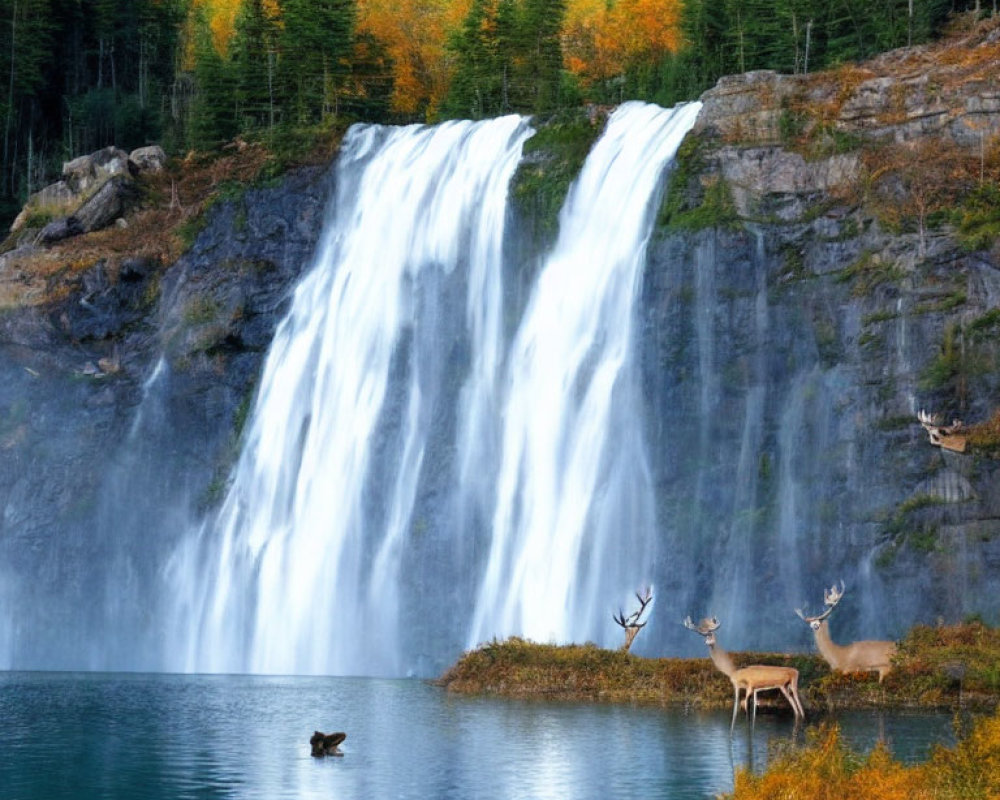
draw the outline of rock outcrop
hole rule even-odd
[[[275,187],[253,190],[218,206],[187,253],[172,266],[141,257],[102,260],[50,290],[23,297],[0,316],[0,596],[32,607],[33,626],[20,637],[17,664],[49,667],[141,663],[155,669],[158,632],[148,624],[153,600],[147,592],[160,578],[151,571],[190,523],[189,508],[211,502],[233,461],[240,417],[246,414],[267,345],[283,313],[292,284],[310,262],[330,192],[329,172],[307,167],[289,174]],[[93,633],[113,621],[116,629],[139,631],[139,639],[97,647]],[[134,577],[117,598],[108,601],[101,586],[109,570],[123,568]],[[4,283],[34,262],[10,252],[0,259],[0,301]],[[128,538],[143,542],[150,559],[133,560]],[[92,564],[92,568],[76,570],[71,564]]]
[[[30,196],[25,206],[11,225],[10,231],[15,245],[35,244],[45,246],[71,237],[101,229],[120,219],[135,206],[139,194],[134,178],[143,173],[161,172],[166,164],[166,155],[160,146],[156,145],[136,149],[130,155],[113,146],[74,159],[63,164],[61,180],[47,186]],[[38,220],[48,220],[38,231]]]

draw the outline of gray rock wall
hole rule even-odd
[[[812,643],[808,629],[792,612],[804,603],[819,611],[823,588],[843,578],[849,590],[831,622],[835,639],[897,637],[915,622],[955,621],[977,612],[995,622],[1000,606],[1000,520],[996,515],[998,461],[983,451],[957,454],[931,446],[915,415],[922,408],[973,421],[988,419],[997,406],[999,340],[990,322],[1000,289],[1000,269],[995,254],[964,252],[943,229],[921,241],[918,234],[890,234],[861,207],[833,203],[825,188],[831,165],[798,162],[775,145],[766,158],[789,165],[784,176],[760,168],[761,147],[724,145],[708,153],[698,179],[761,175],[761,180],[744,182],[738,225],[662,232],[651,249],[643,289],[642,360],[663,546],[657,571],[670,581],[658,589],[692,615],[716,614],[726,625],[725,642],[734,647],[787,649]],[[680,648],[695,651],[673,619],[659,619],[660,635]]]
[[[324,221],[332,178],[327,170],[308,169],[291,174],[276,188],[254,189],[214,210],[188,253],[170,267],[127,260],[113,277],[99,261],[59,303],[6,310],[0,319],[0,600],[18,616],[0,616],[0,667],[154,669],[161,663],[157,608],[161,572],[178,537],[190,529],[198,512],[216,500],[236,453],[240,421],[252,397],[262,360],[296,279],[308,265]]]

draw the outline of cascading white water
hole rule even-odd
[[[630,102],[614,112],[573,188],[561,216],[559,239],[542,269],[512,343],[504,341],[503,246],[508,185],[531,127],[519,118],[396,129],[371,126],[350,131],[338,167],[338,198],[315,265],[296,291],[289,317],[280,325],[266,362],[244,449],[220,513],[177,551],[168,569],[173,595],[172,668],[187,670],[397,675],[454,655],[454,647],[495,636],[520,635],[538,639],[618,640],[607,609],[651,577],[655,537],[652,495],[642,440],[642,414],[632,356],[634,304],[663,173],[698,113],[697,103],[671,110]],[[441,654],[440,635],[453,650]]]
[[[541,273],[509,354],[501,459],[489,557],[479,591],[468,644],[513,634],[544,641],[607,640],[608,606],[649,578],[655,537],[651,490],[641,436],[641,406],[636,400],[637,384],[632,370],[633,310],[662,174],[698,114],[699,104],[689,104],[670,111],[637,102],[618,107],[587,160],[561,213],[559,238]]]
[[[179,601],[176,613],[180,670],[362,674],[400,672],[396,653],[399,570],[432,419],[441,393],[441,350],[450,347],[442,320],[455,315],[445,283],[467,264],[470,350],[488,366],[497,360],[500,293],[498,284],[507,188],[531,128],[519,117],[507,117],[482,123],[454,122],[435,127],[359,127],[348,134],[339,163],[337,203],[313,269],[297,288],[290,313],[278,329],[265,366],[246,444],[218,520],[210,523],[178,552],[169,568]],[[390,383],[404,386],[390,395]]]

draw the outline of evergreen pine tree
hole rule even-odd
[[[194,75],[196,90],[191,116],[190,127],[191,143],[198,149],[213,149],[232,139],[237,131],[237,118],[234,97],[234,83],[230,64],[216,49],[208,22],[201,16],[196,21],[194,51]]]
[[[519,43],[522,55],[519,60],[520,74],[519,88],[523,94],[517,103],[519,107],[536,112],[553,109],[559,106],[562,66],[562,54],[560,35],[566,10],[566,0],[523,0],[521,11]]]
[[[277,62],[277,40],[278,28],[275,20],[271,18],[262,0],[243,0],[235,22],[234,38],[230,50],[234,79],[239,125],[244,130],[271,128],[276,124],[278,110],[275,102]]]
[[[491,115],[503,108],[502,79],[498,58],[499,46],[496,15],[489,0],[473,0],[460,29],[452,37],[448,45],[455,55],[456,68],[445,105],[445,112],[453,116],[477,119]]]
[[[3,124],[2,163],[3,184],[0,193],[12,197],[25,194],[33,189],[37,160],[35,138],[44,137],[44,120],[45,92],[52,52],[52,30],[49,0],[5,0],[2,10],[5,22],[3,35],[0,39],[2,71]]]
[[[283,26],[279,40],[282,99],[291,112],[293,123],[309,123],[337,111],[338,92],[349,75],[356,11],[355,0],[286,0],[283,4]]]

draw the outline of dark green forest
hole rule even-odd
[[[561,36],[567,0],[472,0],[462,24],[448,33],[443,46],[449,85],[440,105],[403,114],[388,102],[398,71],[385,44],[358,25],[358,0],[242,0],[236,13],[233,34],[223,52],[214,41],[204,4],[186,0],[0,0],[0,112],[3,116],[2,177],[0,184],[0,221],[7,223],[28,196],[56,177],[63,161],[111,144],[126,149],[157,142],[171,154],[218,149],[237,136],[275,143],[320,126],[343,126],[354,121],[390,122],[433,121],[448,117],[484,117],[508,112],[544,113],[589,102],[614,103],[636,98],[668,105],[695,97],[723,75],[764,68],[799,74],[858,60],[889,49],[927,41],[942,34],[956,13],[996,14],[996,6],[965,0],[688,0],[680,11],[680,48],[675,52],[624,67],[619,75],[586,83],[563,67]]]

